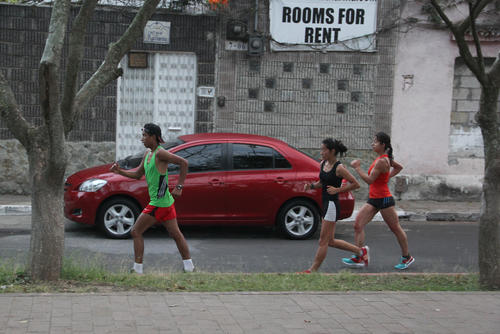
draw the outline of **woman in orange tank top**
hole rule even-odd
[[[407,236],[401,227],[395,207],[395,203],[388,186],[389,179],[399,173],[404,167],[394,160],[392,154],[392,148],[390,140],[390,136],[383,132],[379,132],[375,136],[371,145],[373,150],[378,156],[371,165],[367,174],[361,169],[359,160],[352,161],[351,165],[359,175],[369,186],[369,198],[366,204],[363,205],[356,218],[354,227],[355,231],[355,242],[358,247],[363,247],[365,240],[364,228],[373,218],[379,211],[388,226],[396,237],[401,248],[402,254],[400,261],[395,267],[397,269],[406,269],[416,260],[409,254]],[[355,255],[350,258],[346,258],[342,259],[343,263],[350,266],[357,266],[358,256]]]

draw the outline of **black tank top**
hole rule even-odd
[[[332,195],[328,194],[327,190],[327,186],[332,186],[340,189],[342,182],[342,178],[339,178],[336,174],[336,170],[341,161],[337,161],[329,172],[324,172],[324,165],[326,161],[321,162],[321,168],[319,176],[320,180],[322,184],[322,197],[323,201],[327,200],[332,201],[338,200],[338,194]]]

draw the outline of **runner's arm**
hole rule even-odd
[[[359,183],[353,175],[341,164],[337,167],[336,175],[348,181],[347,183],[342,185],[340,188],[335,188],[338,189],[337,193],[346,192],[354,190],[359,188],[360,187]],[[328,187],[330,188],[334,188],[335,187]]]
[[[393,159],[391,162],[391,167],[392,167],[390,175],[391,178],[395,176],[400,173],[400,172],[403,168],[403,166],[395,161]]]
[[[387,169],[387,165],[386,167],[387,162],[383,160],[378,160],[375,165],[370,174],[371,175],[369,175],[361,169],[360,162],[359,160],[355,160],[351,162],[351,166],[355,169],[359,176],[369,185],[373,183],[377,178],[384,170],[385,169]]]
[[[304,184],[304,191],[307,191],[313,189],[321,188],[322,186],[322,185],[321,181],[316,181],[318,182],[313,182]],[[320,162],[320,166],[322,166],[323,162],[324,161]]]
[[[145,157],[148,152],[149,151],[146,151],[139,166],[136,170],[130,171],[125,170],[120,167],[119,166],[117,162],[113,163],[113,164],[110,169],[111,172],[130,178],[136,179],[140,179],[144,174],[145,173],[144,168],[144,161]]]
[[[171,153],[165,150],[159,150],[158,155],[159,159],[167,163],[172,163],[180,166],[180,170],[178,179],[177,184],[174,189],[171,193],[175,196],[180,196],[182,192],[182,188],[184,184],[186,177],[188,169],[188,161],[181,157]],[[180,186],[180,190],[178,187],[176,186]]]

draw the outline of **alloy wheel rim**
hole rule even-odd
[[[310,232],[314,225],[314,216],[311,210],[304,206],[296,206],[287,211],[285,218],[285,224],[287,231],[291,234],[295,236],[301,237],[305,235]]]
[[[104,223],[106,230],[115,235],[123,235],[129,232],[133,226],[135,221],[134,213],[128,206],[120,204],[112,205],[105,213],[104,218]]]

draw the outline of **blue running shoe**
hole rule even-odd
[[[400,262],[394,268],[396,269],[403,270],[408,268],[411,264],[415,262],[415,260],[411,255],[410,258],[401,257]]]
[[[370,259],[369,250],[369,246],[365,246],[361,248],[362,252],[362,255],[354,255],[350,258],[343,258],[342,261],[345,265],[356,267],[364,267],[368,266]]]
[[[363,260],[360,256],[354,255],[350,258],[342,258],[342,262],[346,265],[353,267],[364,267],[365,265],[364,261]]]

